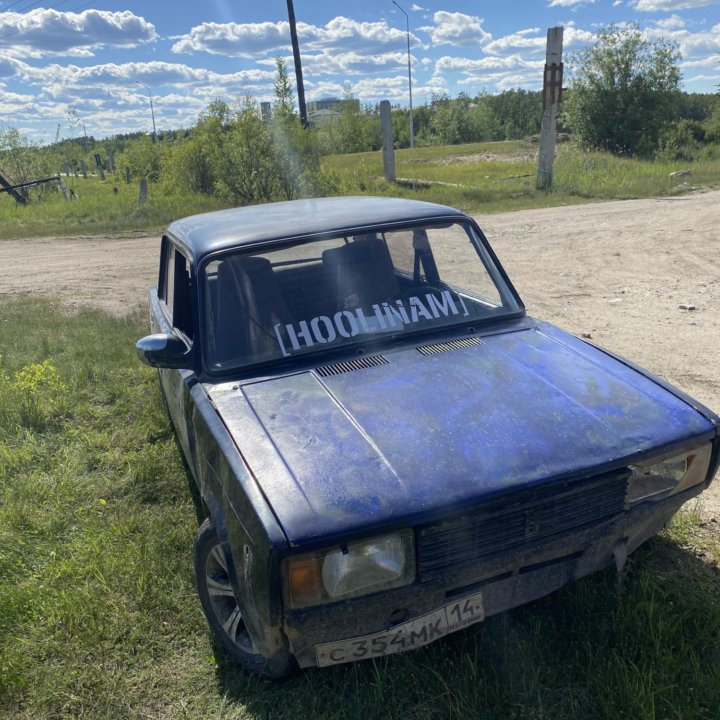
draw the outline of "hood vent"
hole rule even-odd
[[[483,345],[483,341],[479,338],[465,338],[463,339],[453,340],[441,343],[421,346],[416,349],[423,355],[432,355],[440,353]]]
[[[364,357],[319,367],[314,370],[322,377],[328,377],[357,370],[388,364],[388,360],[381,354],[376,356]]]

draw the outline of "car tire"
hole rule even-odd
[[[203,522],[198,531],[194,547],[194,565],[198,595],[211,630],[230,659],[252,672],[273,679],[278,679],[291,673],[295,668],[294,658],[286,651],[269,659],[257,653],[246,627],[232,585],[228,568],[228,561],[223,544],[209,518]]]

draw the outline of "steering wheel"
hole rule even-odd
[[[449,292],[454,300],[458,297],[456,293],[448,288],[442,288],[438,286],[427,283],[420,285],[412,285],[403,289],[395,298],[403,301],[407,300],[411,297],[418,297],[421,301],[428,294],[441,295],[445,292]]]

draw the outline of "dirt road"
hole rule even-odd
[[[589,334],[593,341],[625,356],[663,376],[715,410],[720,411],[720,190],[685,197],[627,201],[486,215],[477,218],[532,315],[552,321],[575,334]],[[147,287],[155,281],[160,237],[140,235],[132,237],[60,238],[0,241],[0,295],[40,294],[59,297],[70,306],[94,305],[120,315],[145,302]],[[720,517],[720,482],[704,498],[704,512]]]

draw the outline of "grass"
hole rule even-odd
[[[91,310],[69,315],[63,307],[27,298],[0,302],[0,718],[152,718],[438,720],[484,717],[544,720],[616,718],[707,720],[720,714],[720,528],[689,509],[678,516],[670,530],[633,555],[620,579],[612,569],[580,581],[544,599],[499,616],[415,652],[378,661],[303,673],[279,685],[250,677],[214,654],[192,582],[191,549],[197,522],[185,472],[169,426],[162,412],[155,374],[134,359],[133,343],[146,329],[142,314],[119,320]]]
[[[449,184],[422,188],[411,188],[387,182],[383,178],[381,153],[364,153],[332,156],[325,159],[324,167],[345,179],[349,187],[359,189],[363,193],[408,197],[451,205],[472,213],[492,212],[554,206],[613,199],[624,199],[679,194],[687,191],[690,186],[714,187],[720,185],[720,160],[706,160],[688,164],[620,158],[604,153],[581,152],[570,144],[558,146],[552,191],[539,191],[535,188],[537,169],[537,146],[525,141],[510,141],[396,151],[396,177]],[[692,176],[680,178],[671,177],[670,172],[691,168]]]
[[[0,194],[0,238],[42,237],[64,235],[89,235],[161,229],[173,220],[189,215],[218,209],[224,206],[218,199],[195,194],[171,195],[162,193],[158,186],[150,184],[146,203],[139,204],[139,183],[126,184],[120,175],[108,176],[104,182],[93,176],[86,178],[66,178],[67,185],[77,193],[80,199],[66,201],[55,183],[45,188],[42,202],[34,192],[28,205],[19,205],[6,193]]]
[[[383,179],[382,153],[375,152],[330,156],[323,159],[323,170],[337,177],[338,194],[365,194],[407,197],[450,205],[472,213],[479,213],[574,204],[600,200],[650,197],[683,193],[691,187],[715,187],[720,185],[720,160],[702,160],[691,163],[655,162],[615,157],[606,153],[583,153],[568,144],[558,146],[552,191],[539,191],[535,188],[537,168],[537,146],[524,140],[396,150],[396,173],[397,177],[446,184],[417,188],[388,182]],[[0,238],[115,233],[158,230],[176,218],[226,207],[228,203],[216,198],[194,194],[166,194],[160,186],[150,185],[147,203],[139,205],[137,183],[127,185],[118,174],[102,182],[96,177],[67,179],[80,197],[79,201],[65,201],[56,186],[47,188],[44,201],[20,206],[6,194],[0,194]],[[692,176],[678,178],[670,177],[672,171],[691,168]]]

